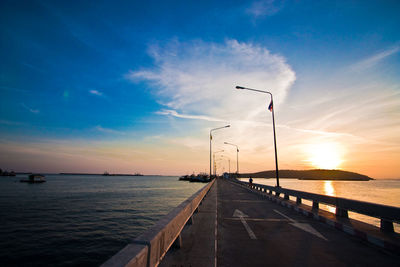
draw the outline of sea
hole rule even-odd
[[[28,175],[19,175],[15,177],[0,177],[0,266],[99,266],[131,241],[153,225],[162,217],[205,185],[201,183],[192,183],[178,180],[177,176],[113,176],[91,175],[58,175],[46,174],[47,183],[37,184],[20,183],[19,179],[26,179]],[[400,180],[346,181],[313,181],[286,179],[281,179],[280,183],[282,187],[328,195],[337,196],[400,207]],[[255,183],[275,185],[275,179],[254,179]],[[372,218],[364,218],[367,222],[379,225],[379,221]],[[325,209],[333,208],[321,206]],[[400,228],[396,225],[396,232]]]
[[[99,266],[131,241],[153,225],[162,217],[205,185],[201,183],[192,183],[185,181],[179,181],[177,176],[113,176],[91,175],[55,175],[47,174],[45,183],[39,184],[20,183],[20,179],[27,179],[27,175],[19,175],[15,177],[0,177],[0,266]]]

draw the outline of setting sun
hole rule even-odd
[[[307,148],[307,153],[309,154],[309,158],[307,161],[311,163],[315,167],[321,169],[337,169],[343,161],[342,158],[340,146],[334,143],[325,143],[321,144],[317,144],[311,145]]]

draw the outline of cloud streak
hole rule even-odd
[[[23,103],[21,103],[21,106],[25,109],[34,114],[36,114],[40,113],[40,110],[31,108],[26,105]]]
[[[163,110],[156,112],[156,114],[161,115],[167,115],[173,116],[178,118],[191,119],[208,121],[215,122],[223,122],[224,120],[218,118],[208,117],[210,116],[198,115],[180,114],[176,111],[175,110],[171,110],[163,109]]]
[[[376,65],[386,58],[391,56],[394,55],[400,51],[400,47],[398,44],[397,46],[390,48],[374,54],[369,57],[358,62],[350,66],[351,70],[359,72],[372,67]]]
[[[95,130],[99,132],[110,134],[114,134],[123,135],[125,134],[125,132],[119,131],[113,129],[107,128],[105,128],[100,125],[99,125],[95,127]]]
[[[256,1],[251,4],[251,6],[246,9],[246,13],[257,19],[258,18],[262,17],[271,16],[275,14],[280,11],[283,5],[282,2],[277,3],[277,1],[271,0],[262,0],[260,1]]]
[[[103,93],[97,90],[89,90],[89,93],[93,95],[100,96],[104,96]]]

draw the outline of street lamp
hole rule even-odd
[[[214,177],[216,174],[216,166],[215,168],[216,164],[215,159],[215,154],[222,152],[224,152],[224,150],[218,150],[220,151],[213,152],[213,161],[214,165],[213,163],[214,169]]]
[[[215,128],[210,130],[210,180],[212,176],[212,158],[211,160],[212,156],[212,133],[213,131],[221,129],[230,127],[230,125],[226,125],[226,126]]]
[[[222,155],[221,154],[221,158],[226,158],[228,161],[229,167],[228,171],[229,169],[229,176],[230,174],[230,158],[226,156]]]
[[[217,170],[218,168],[216,167],[220,165],[218,165],[223,159],[222,158],[218,158],[215,160],[214,169],[214,175],[216,178],[217,174]]]
[[[279,182],[278,163],[277,152],[276,141],[275,124],[274,115],[273,100],[273,96],[271,92],[254,89],[244,87],[240,86],[236,86],[236,89],[248,90],[253,91],[270,94],[271,100],[270,104],[268,108],[272,113],[273,127],[274,142],[275,156],[276,174],[277,183],[277,187],[279,187]]]
[[[238,157],[239,149],[237,145],[231,143],[225,142],[224,143],[224,144],[231,145],[236,147],[237,155],[237,167],[236,174],[239,174],[239,168]]]

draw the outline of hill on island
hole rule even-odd
[[[358,181],[362,181],[375,180],[369,177],[368,176],[353,172],[338,170],[315,169],[311,170],[279,170],[279,178],[287,178],[303,180],[339,180]],[[251,173],[243,173],[239,175],[242,177],[248,177],[250,176],[254,178],[276,178],[275,170],[266,171]]]

